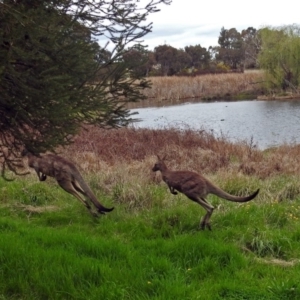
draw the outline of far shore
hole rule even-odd
[[[286,95],[275,95],[277,94],[269,95],[259,95],[257,96],[257,100],[299,100],[300,98],[300,94],[296,94],[290,93]]]

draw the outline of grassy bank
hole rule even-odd
[[[223,74],[211,74],[192,77],[151,77],[152,86],[151,89],[147,89],[143,92],[147,97],[147,101],[135,104],[130,104],[130,108],[153,105],[165,105],[169,103],[173,104],[179,102],[189,99],[190,102],[193,99],[198,100],[233,100],[254,99],[262,93],[262,77],[263,75],[261,71],[250,71],[252,72]]]
[[[101,202],[107,206],[115,206],[115,211],[94,220],[79,201],[62,191],[52,179],[40,183],[34,174],[9,182],[0,179],[0,299],[216,299],[300,299],[300,285],[298,277],[300,269],[300,212],[299,157],[300,146],[288,146],[262,151],[257,150],[254,144],[230,144],[223,138],[217,139],[205,132],[168,130],[126,129],[106,131],[92,128],[77,138],[74,145],[62,151],[62,155],[71,159],[75,162]],[[167,154],[167,164],[174,169],[188,169],[202,173],[228,192],[239,195],[249,193],[260,187],[261,192],[255,200],[243,205],[229,202],[210,195],[209,200],[216,208],[211,220],[212,231],[198,231],[198,223],[205,210],[180,195],[175,196],[170,193],[158,174],[151,172],[157,154]]]

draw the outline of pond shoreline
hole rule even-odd
[[[282,95],[271,94],[273,95],[261,95],[257,96],[257,100],[299,100],[300,98],[300,94],[296,94],[284,95],[280,96]]]
[[[300,110],[300,99],[290,101],[280,100],[264,101],[260,100],[240,101],[223,101],[205,102],[203,101],[195,103],[190,102],[186,103],[180,103],[169,105],[155,106],[132,109],[131,113],[139,113],[133,116],[141,120],[133,125],[138,128],[154,128],[158,129],[174,127],[180,130],[183,128],[189,128],[193,130],[204,130],[208,132],[213,132],[216,137],[224,136],[231,142],[245,141],[248,144],[251,140],[256,146],[256,147],[263,150],[268,148],[275,147],[285,144],[291,144],[300,143],[300,138],[298,134],[300,130],[299,120]]]

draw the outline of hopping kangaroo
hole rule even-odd
[[[253,199],[258,195],[259,189],[251,195],[244,197],[240,197],[231,195],[222,190],[216,186],[200,174],[194,172],[188,171],[173,171],[169,170],[164,162],[165,158],[161,159],[158,155],[158,160],[152,169],[153,172],[159,171],[161,172],[163,181],[167,184],[169,188],[171,193],[175,195],[177,194],[176,190],[182,193],[187,196],[191,200],[196,202],[202,206],[207,212],[200,222],[200,228],[204,230],[206,226],[211,231],[210,220],[214,207],[205,200],[205,197],[209,194],[213,194],[230,201],[237,202],[245,202],[249,201]]]
[[[47,176],[54,177],[61,188],[74,196],[83,203],[90,212],[95,215],[92,211],[92,209],[90,205],[79,193],[83,195],[93,203],[97,210],[100,214],[104,214],[113,210],[115,208],[107,208],[102,205],[97,199],[86,182],[85,182],[80,173],[76,167],[73,163],[57,155],[51,154],[47,154],[42,156],[33,154],[25,150],[22,153],[23,156],[27,156],[28,162],[29,167],[34,168],[37,174],[40,181],[46,181]]]

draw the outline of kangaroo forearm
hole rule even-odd
[[[39,179],[39,181],[45,181],[47,177],[44,173],[40,173],[40,172],[36,170],[37,175]]]
[[[39,177],[40,181],[45,181],[47,178],[48,177],[44,174],[41,174],[40,179]]]
[[[175,187],[169,186],[170,191],[173,195],[177,195],[178,194],[174,188]]]

